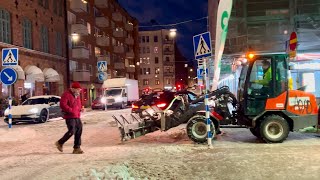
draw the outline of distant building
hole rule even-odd
[[[139,39],[140,59],[138,63],[140,68],[139,73],[139,83],[140,93],[144,90],[155,89],[173,89],[175,86],[175,47],[174,49],[175,43],[174,38],[169,36],[169,30],[163,30],[143,31],[139,31]]]
[[[61,95],[66,87],[66,52],[64,10],[64,5],[62,0],[39,0],[35,1],[25,0],[14,1],[10,0],[4,0],[0,2],[0,56],[2,48],[19,48],[19,66],[14,68],[18,74],[18,80],[12,87],[12,95],[18,100],[22,95],[29,91],[31,95],[41,95],[46,94]],[[0,83],[0,97],[7,97],[9,93],[9,88]]]
[[[124,9],[120,5],[117,0],[73,0],[68,2],[68,18],[70,42],[70,72],[71,80],[80,82],[84,88],[82,95],[83,104],[89,104],[95,98],[102,94],[102,81],[98,81],[97,61],[107,61],[108,65],[107,68],[108,78],[127,77],[125,78],[137,79],[136,62],[138,62],[139,55],[138,48],[138,21],[134,18]]]

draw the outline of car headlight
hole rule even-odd
[[[33,108],[29,110],[30,113],[34,113],[34,114],[39,112],[39,109],[37,108]]]
[[[7,108],[4,113],[5,116],[8,116],[9,112],[9,108]]]

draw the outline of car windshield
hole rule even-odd
[[[106,92],[106,96],[117,96],[121,94],[122,89],[110,89],[112,90],[107,90]]]
[[[48,98],[37,98],[33,99],[29,99],[22,103],[24,104],[21,105],[28,105],[43,104],[48,104],[49,100]]]

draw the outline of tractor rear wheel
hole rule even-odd
[[[197,143],[203,143],[207,142],[207,129],[206,120],[205,116],[197,115],[193,117],[188,121],[186,129],[188,137],[193,141]],[[211,121],[211,132],[214,137],[215,134],[215,130],[214,125]]]
[[[278,115],[270,115],[272,116],[268,116],[261,122],[260,127],[260,133],[263,140],[269,143],[280,143],[284,141],[288,136],[289,132],[289,126],[287,121],[282,117]]]

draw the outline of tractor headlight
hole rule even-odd
[[[37,108],[33,108],[29,110],[29,112],[35,114],[39,112],[39,109]]]

